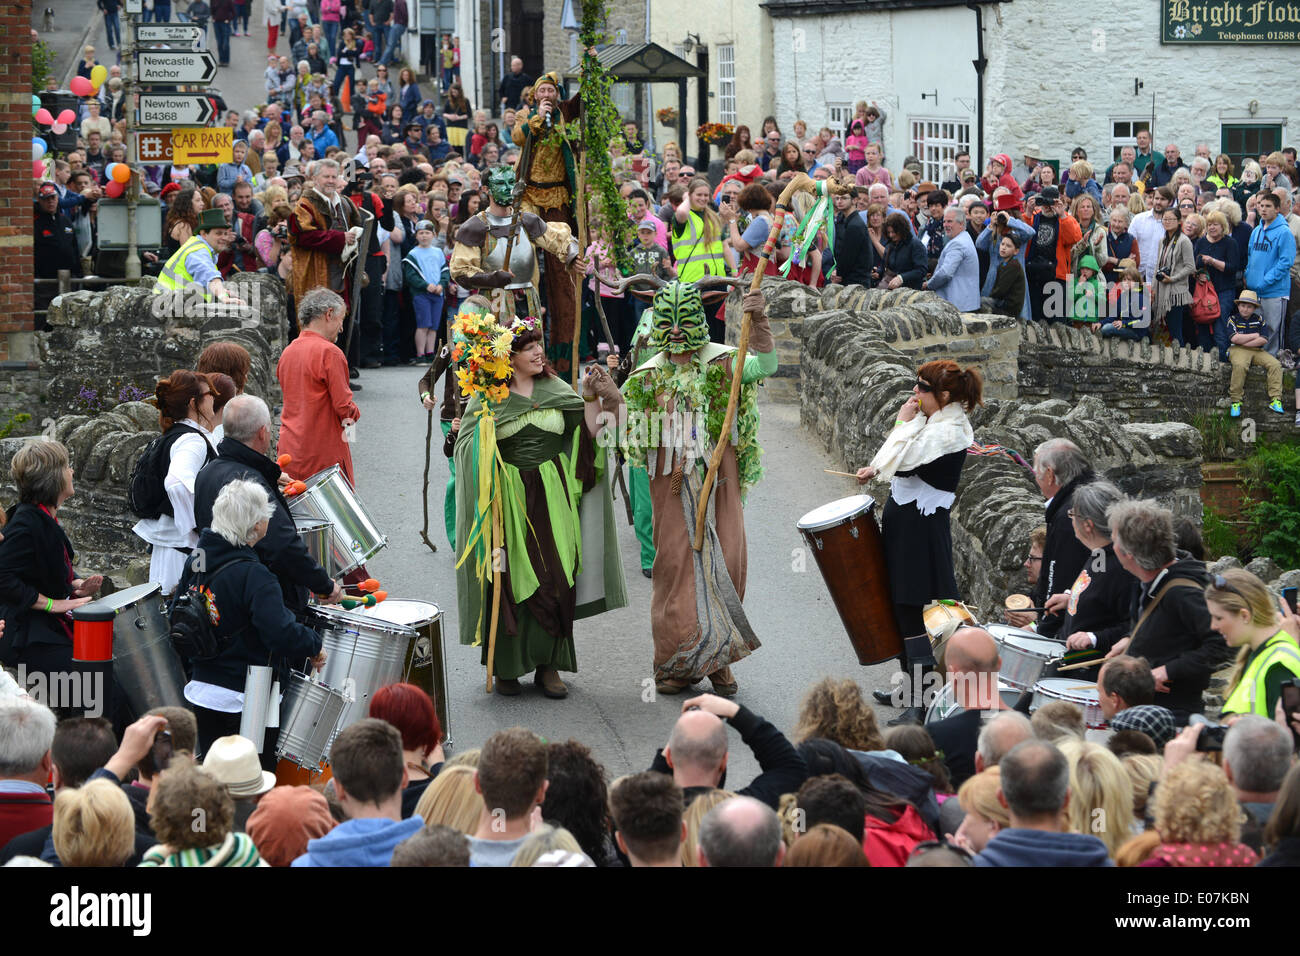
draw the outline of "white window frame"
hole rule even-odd
[[[826,124],[831,130],[834,137],[839,139],[842,145],[844,143],[852,123],[854,112],[854,104],[850,102],[827,102],[827,120]]]
[[[737,120],[736,97],[735,44],[719,44],[717,48],[717,82],[719,123],[735,125]]]
[[[971,121],[969,117],[946,117],[912,116],[909,120],[909,153],[921,161],[924,179],[937,183],[947,180],[954,169],[956,153],[970,150]]]
[[[1110,151],[1107,165],[1118,161],[1121,149],[1125,146],[1132,146],[1137,151],[1136,132],[1141,131],[1135,128],[1139,123],[1145,129],[1149,131],[1152,117],[1148,116],[1111,117],[1109,121],[1110,137]],[[1118,135],[1116,131],[1117,124],[1128,124],[1128,136]]]

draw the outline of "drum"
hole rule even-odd
[[[830,502],[804,515],[796,526],[810,547],[859,661],[863,666],[884,662],[902,655],[903,643],[896,626],[881,535],[874,514],[874,501],[870,496],[858,495]]]
[[[297,532],[311,557],[333,578],[339,574],[334,565],[332,546],[332,526],[330,522],[314,518],[300,518],[294,517]]]
[[[926,713],[924,725],[928,726],[954,715],[963,709],[955,702],[955,685],[948,681],[938,692]],[[999,695],[1006,706],[1011,709],[1018,701],[1022,692],[999,678],[998,685]]]
[[[185,678],[181,660],[169,640],[169,627],[158,583],[147,583],[115,592],[73,610],[74,626],[79,622],[112,622],[113,679],[124,693],[133,711],[140,716],[152,708],[162,706],[188,707],[183,694]]]
[[[276,755],[304,769],[316,771],[327,756],[339,722],[349,702],[341,691],[326,684],[315,682],[304,674],[294,672],[291,676],[289,686],[286,690]]]
[[[335,577],[356,569],[386,545],[386,537],[379,530],[338,465],[312,475],[306,482],[306,490],[290,500],[289,510],[295,518],[312,518],[328,522],[332,527],[331,550],[334,567],[326,567]]]
[[[1059,663],[1066,649],[1062,643],[1040,637],[1033,632],[1003,624],[989,624],[987,629],[997,642],[1001,661],[999,678],[1024,691],[1031,690],[1043,677],[1049,666]]]
[[[367,716],[371,695],[381,687],[403,680],[406,662],[417,633],[414,629],[332,606],[313,606],[307,610],[307,624],[320,634],[327,657],[319,678],[321,682],[341,691],[350,699],[335,729],[335,733]]]
[[[447,694],[447,680],[440,608],[434,603],[390,598],[372,607],[358,610],[366,616],[415,629],[417,635],[406,658],[402,679],[424,689],[432,698],[444,736],[444,750],[452,747]]]
[[[1098,688],[1096,682],[1074,680],[1066,678],[1050,678],[1038,682],[1033,689],[1033,697],[1030,707],[1032,713],[1049,700],[1062,700],[1079,706],[1084,712],[1085,725],[1090,730],[1104,730],[1109,726],[1101,711]]]

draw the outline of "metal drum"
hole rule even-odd
[[[278,756],[304,769],[316,771],[327,756],[339,722],[349,701],[341,691],[322,683],[315,682],[305,675],[296,672],[291,675],[282,710],[283,715],[276,751]]]
[[[1085,725],[1090,730],[1104,730],[1109,726],[1101,711],[1097,682],[1073,680],[1068,678],[1050,678],[1038,682],[1033,689],[1033,697],[1030,707],[1031,713],[1050,700],[1062,700],[1074,704],[1083,710]]]
[[[447,696],[447,677],[441,623],[441,611],[437,605],[429,602],[390,598],[374,606],[357,610],[368,617],[415,629],[417,635],[407,656],[402,679],[424,689],[432,698],[444,735],[444,750],[452,747]]]
[[[1041,637],[1033,632],[1002,624],[989,624],[987,629],[997,642],[1001,661],[999,678],[1023,691],[1032,690],[1050,666],[1058,663],[1064,655],[1065,647],[1063,643]]]
[[[955,702],[955,685],[948,681],[939,691],[925,714],[924,725],[928,726],[961,712],[963,708]],[[1000,678],[998,684],[999,695],[1006,706],[1011,709],[1018,701],[1022,692]]]
[[[810,547],[861,665],[877,664],[899,656],[904,648],[895,622],[881,534],[873,513],[874,501],[870,496],[858,495],[830,502],[804,515],[796,526]]]
[[[325,570],[328,575],[335,577],[339,573],[335,567],[332,546],[332,527],[331,522],[315,518],[304,518],[294,517],[297,532],[313,560]]]
[[[380,688],[403,679],[407,658],[418,633],[414,629],[332,606],[314,606],[308,609],[307,624],[320,634],[327,659],[319,677],[321,682],[342,691],[349,701],[335,729],[335,733],[367,716],[371,695]]]
[[[125,694],[135,714],[143,714],[151,708],[162,706],[188,707],[183,694],[185,678],[181,660],[169,640],[169,627],[158,583],[147,583],[119,591],[76,609],[73,613],[74,622],[112,621],[113,678]]]
[[[335,576],[347,573],[357,568],[386,545],[387,539],[379,530],[339,467],[335,465],[314,475],[305,482],[306,490],[290,500],[289,511],[296,518],[312,518],[329,522],[332,527],[332,541],[331,546],[333,567],[327,568]]]

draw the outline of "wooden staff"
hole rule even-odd
[[[428,492],[432,437],[433,410],[428,408],[427,412],[426,449],[423,479],[423,527],[421,533],[421,537],[424,542],[433,552],[437,552],[437,547],[431,540],[428,533],[429,521]]]
[[[693,546],[695,551],[700,551],[703,546],[709,498],[727,445],[736,413],[752,321],[752,313],[747,311],[744,315],[737,349],[733,357],[730,393],[726,412],[700,493]],[[816,192],[816,183],[804,173],[797,173],[783,189],[775,207],[773,222],[750,283],[749,292],[759,292],[766,267],[781,232],[784,217],[793,214],[788,211],[793,196],[800,192]],[[844,193],[851,188],[832,180],[826,180],[829,194]]]
[[[580,144],[576,174],[575,217],[577,228],[580,257],[584,254],[588,238],[586,183],[586,160],[584,121],[583,98],[580,94],[578,103],[580,130],[584,137]],[[574,390],[578,389],[580,374],[580,355],[582,322],[581,279],[576,274],[573,278],[575,289],[575,303],[574,326],[571,356],[571,383]]]
[[[502,554],[503,536],[500,501],[499,499],[500,489],[498,486],[498,495],[493,498],[492,511],[492,548],[491,555],[493,570],[493,592],[487,660],[486,685],[486,692],[490,694],[493,690],[495,646],[499,622],[502,581],[502,567],[504,559]]]

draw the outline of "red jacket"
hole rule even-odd
[[[890,824],[870,814],[866,814],[863,845],[865,854],[872,867],[903,867],[917,843],[934,839],[934,833],[924,821],[915,807],[909,805],[894,823]]]
[[[46,792],[39,793],[0,793],[0,848],[17,836],[52,824],[52,802]]]
[[[1070,273],[1071,261],[1071,250],[1082,238],[1081,228],[1075,219],[1066,213],[1059,217],[1059,223],[1056,254],[1056,280],[1065,281]],[[1031,206],[1022,216],[1022,220],[1036,229],[1037,225],[1036,219],[1037,215]],[[1026,241],[1033,242],[1032,237]]]

